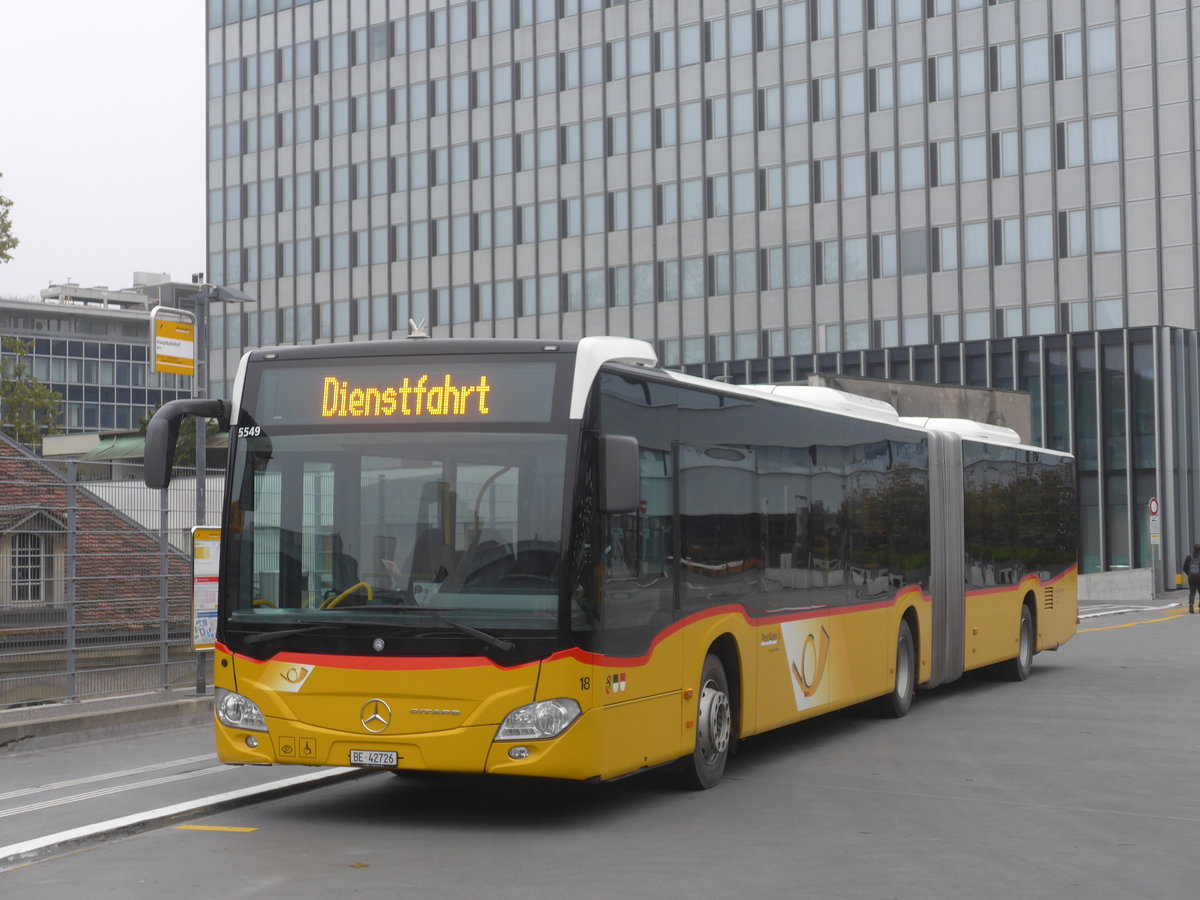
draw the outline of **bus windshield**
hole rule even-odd
[[[262,428],[244,426],[233,450],[224,619],[242,633],[270,626],[308,632],[310,625],[329,624],[331,635],[353,623],[394,622],[434,633],[462,626],[504,633],[554,630],[557,616],[567,437],[563,434],[459,428],[402,433],[389,429]]]

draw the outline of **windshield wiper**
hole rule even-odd
[[[496,637],[480,630],[441,615],[432,609],[402,604],[387,604],[356,607],[347,607],[347,610],[374,611],[383,609],[424,615],[481,641],[488,645],[505,652],[515,649],[515,644],[505,639]]]
[[[244,639],[244,643],[248,645],[266,642],[288,636],[310,633],[326,629],[332,629],[339,630],[345,628],[345,624],[335,623],[324,623],[252,634]]]

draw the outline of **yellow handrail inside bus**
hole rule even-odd
[[[344,599],[361,588],[366,589],[368,603],[373,603],[373,588],[369,583],[360,581],[341,593],[324,601],[319,607],[321,610],[334,608]]]

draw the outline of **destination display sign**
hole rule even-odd
[[[423,360],[418,363],[371,360],[321,360],[302,366],[268,366],[263,370],[255,417],[259,424],[301,425],[347,423],[407,425],[470,422],[546,422],[551,416],[556,367],[554,362]]]

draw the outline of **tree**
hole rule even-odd
[[[27,358],[33,348],[32,343],[13,337],[4,337],[0,343],[4,355],[0,360],[0,431],[21,443],[35,448],[40,446],[44,435],[57,433],[56,419],[61,411],[63,398],[58,392],[38,381],[30,373]]]
[[[12,205],[12,201],[0,193],[0,264],[11,260],[11,251],[17,246],[19,242],[12,232],[12,226],[9,211]]]

